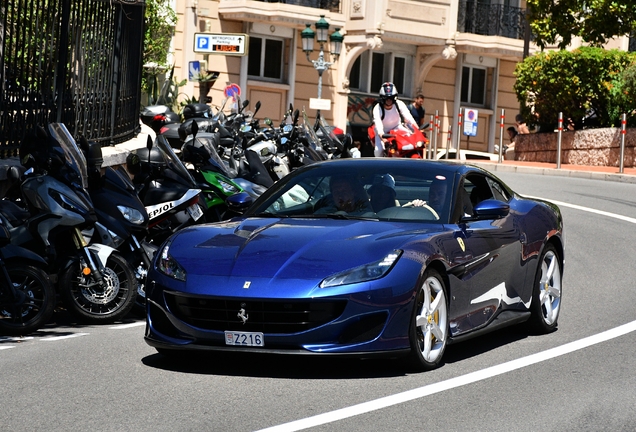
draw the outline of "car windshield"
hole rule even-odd
[[[280,217],[294,217],[370,219],[376,220],[442,223],[447,223],[449,218],[453,175],[443,167],[431,171],[395,165],[384,166],[377,164],[363,167],[354,173],[348,170],[344,172],[339,165],[327,165],[305,170],[274,186],[269,192],[251,208],[247,216]]]

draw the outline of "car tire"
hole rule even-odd
[[[411,351],[409,358],[409,363],[419,370],[430,370],[440,366],[449,336],[448,300],[446,286],[443,278],[439,272],[433,269],[429,269],[424,273],[422,285],[417,289],[409,332]]]
[[[562,267],[562,261],[554,245],[548,244],[545,248],[538,263],[534,281],[532,297],[530,309],[531,316],[528,322],[531,332],[538,334],[545,334],[554,331],[557,326],[561,303]]]

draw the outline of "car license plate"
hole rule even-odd
[[[264,338],[263,333],[257,332],[237,332],[225,331],[225,339],[226,345],[243,346],[255,346],[264,347]]]
[[[195,204],[187,208],[187,210],[191,217],[196,221],[203,215],[202,211],[199,205]]]

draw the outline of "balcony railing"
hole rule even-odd
[[[524,39],[524,35],[526,23],[525,16],[525,10],[517,7],[506,6],[501,4],[488,4],[472,1],[461,1],[459,5],[458,22],[458,31],[466,33],[470,33],[489,36],[501,36],[516,39]]]
[[[302,6],[323,9],[338,13],[340,12],[340,0],[256,0],[259,1],[263,1],[269,3],[281,3]]]

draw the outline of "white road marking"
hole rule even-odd
[[[345,408],[303,419],[264,429],[259,432],[287,432],[296,431],[329,423],[421,398],[447,390],[463,386],[532,365],[586,348],[627,334],[636,331],[636,321],[631,322],[609,330],[541,352],[524,357],[437,383]]]
[[[15,348],[15,346],[0,346],[0,350]]]
[[[72,334],[63,336],[51,337],[45,337],[40,340],[42,341],[55,341],[72,338],[78,337],[86,335],[89,335],[89,333],[74,333]]]
[[[296,431],[333,422],[358,415],[428,396],[437,393],[483,380],[570,353],[636,331],[636,320],[626,324],[592,336],[541,352],[444,381],[349,407],[272,427],[264,429],[258,432],[287,432]],[[543,198],[539,198],[553,203],[559,206],[571,208],[621,220],[636,224],[636,218],[629,217],[617,214],[568,203]]]
[[[23,337],[17,336],[19,337],[0,337],[0,341],[5,341],[20,342],[33,339],[35,338],[31,336]]]
[[[109,327],[109,329],[116,329],[114,330],[120,329],[124,329],[141,326],[145,325],[147,323],[144,321],[140,321],[136,322],[127,324],[123,324]]]

